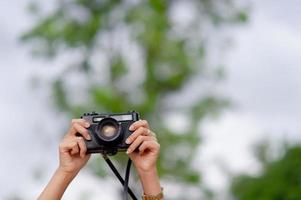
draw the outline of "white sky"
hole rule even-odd
[[[206,182],[218,191],[222,191],[228,180],[219,167],[220,163],[225,163],[230,170],[253,172],[257,170],[258,166],[252,155],[251,148],[254,143],[260,139],[266,137],[279,139],[286,138],[300,142],[301,120],[301,80],[299,76],[301,72],[300,64],[301,42],[301,15],[297,12],[301,5],[300,1],[259,1],[255,1],[251,17],[251,21],[248,25],[232,30],[235,37],[235,47],[230,50],[226,60],[227,70],[227,80],[222,88],[226,95],[232,97],[236,107],[228,111],[217,120],[208,122],[204,128],[205,138],[204,144],[200,150],[201,167],[205,170],[204,177]],[[35,72],[45,76],[49,73],[55,73],[49,63],[32,59],[25,48],[21,48],[16,39],[19,33],[32,22],[24,10],[28,0],[20,1],[0,1],[0,22],[1,26],[0,37],[0,106],[1,114],[0,118],[2,127],[0,145],[0,152],[2,156],[0,167],[0,199],[5,199],[6,195],[16,192],[24,195],[26,199],[33,199],[40,191],[55,168],[57,160],[56,144],[62,127],[57,127],[55,122],[57,115],[52,113],[48,105],[50,96],[40,91],[34,92],[30,87],[31,73]],[[83,186],[78,183],[85,183],[84,190],[87,191],[88,186],[93,186],[93,192],[97,191],[95,184],[105,188],[105,193],[99,192],[96,196],[108,199],[108,193],[114,200],[116,194],[114,189],[118,187],[112,180],[108,180],[110,187],[84,172],[69,189],[65,199],[75,199],[76,189]],[[31,172],[37,169],[37,165],[45,169],[44,181],[33,180]],[[39,132],[48,133],[47,138],[39,136]]]
[[[227,81],[222,88],[223,92],[232,98],[235,105],[234,109],[226,112],[219,120],[211,122],[205,126],[205,144],[201,150],[201,160],[207,173],[204,173],[205,179],[211,186],[217,190],[223,190],[228,181],[227,177],[223,174],[220,164],[226,164],[228,170],[235,172],[247,171],[252,173],[258,171],[258,165],[252,154],[252,149],[255,143],[265,138],[278,141],[285,139],[295,142],[300,142],[301,136],[301,108],[300,104],[301,100],[301,78],[300,80],[301,69],[300,65],[301,61],[301,16],[298,10],[300,7],[300,1],[254,1],[254,6],[250,17],[251,21],[247,26],[234,30],[235,42],[235,46],[229,53],[226,64]]]

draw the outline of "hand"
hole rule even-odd
[[[86,164],[90,157],[90,155],[86,155],[86,146],[84,142],[84,138],[88,140],[92,139],[91,138],[89,134],[87,129],[90,125],[89,123],[82,119],[73,119],[71,123],[71,126],[68,132],[61,143],[59,147],[60,159],[59,170],[66,173],[70,174],[74,174],[78,173],[81,168]],[[80,133],[83,137],[76,136],[77,133]]]
[[[149,128],[148,122],[145,120],[141,120],[134,123],[130,126],[130,130],[134,132],[127,138],[126,143],[131,144],[128,149],[127,153],[133,162],[138,172],[139,173],[148,172],[154,170],[156,170],[156,162],[159,155],[160,147],[159,143],[158,143],[155,135]]]

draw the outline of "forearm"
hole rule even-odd
[[[54,174],[50,181],[47,185],[43,191],[40,195],[38,199],[39,200],[60,200],[69,184],[73,180],[76,175],[76,173],[74,174],[66,173],[61,170],[58,168]]]
[[[160,181],[156,168],[153,169],[148,171],[142,171],[138,172],[143,189],[144,193],[144,194],[149,195],[156,195],[160,193],[161,192],[161,188]]]

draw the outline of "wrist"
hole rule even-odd
[[[56,171],[55,173],[59,175],[61,177],[68,179],[72,179],[77,175],[79,171],[73,171],[67,170],[60,166],[59,166]]]
[[[157,168],[155,167],[153,168],[148,170],[144,170],[138,171],[138,174],[140,178],[140,180],[142,184],[143,190],[145,195],[156,195],[161,192],[161,187],[159,177],[157,172]]]
[[[154,166],[145,168],[136,167],[136,169],[139,175],[144,175],[153,174],[157,174],[157,168],[155,164]]]
[[[156,167],[153,167],[149,169],[139,169],[138,167],[137,172],[140,177],[158,176],[157,169]]]

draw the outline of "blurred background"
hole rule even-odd
[[[0,34],[0,89],[1,129],[0,151],[2,156],[0,167],[0,199],[9,200],[35,199],[47,183],[58,165],[58,144],[68,128],[71,118],[78,118],[83,112],[123,112],[135,110],[141,113],[142,118],[147,119],[158,136],[161,146],[161,157],[157,165],[167,199],[196,199],[279,200],[301,200],[301,122],[301,81],[300,77],[301,29],[300,1],[222,0],[218,1],[198,0],[150,1],[128,0],[56,0],[44,1],[21,0],[0,2],[1,29]],[[63,199],[85,200],[106,199],[120,199],[122,188],[99,156],[95,155],[67,189]],[[126,157],[121,154],[112,158],[118,167],[123,172]],[[141,187],[133,170],[131,184],[137,195],[141,193]]]

